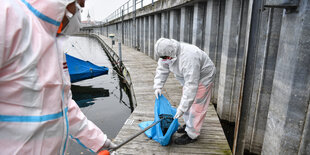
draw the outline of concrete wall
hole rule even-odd
[[[170,22],[169,27],[169,38],[171,38],[179,41],[180,39],[180,10],[171,10],[170,13],[169,24]]]
[[[247,20],[242,20],[242,15],[245,15],[242,8],[243,2],[242,0],[232,0],[226,1],[225,10],[225,16],[223,34],[222,51],[220,68],[218,68],[220,72],[218,96],[218,100],[217,104],[219,117],[234,123],[236,117],[238,104],[240,99],[241,92],[242,72],[242,65],[244,58],[244,51],[242,50],[244,43],[243,38],[244,33],[243,22]]]
[[[149,16],[149,22],[148,26],[149,24],[148,39],[148,52],[147,56],[148,55],[152,58],[154,59],[154,16],[152,15],[153,16]]]
[[[149,43],[148,38],[149,40],[149,30],[150,32],[149,27],[149,17],[151,16],[144,16],[146,17],[142,17],[144,18],[144,22],[143,27],[144,25],[143,32],[143,53],[150,56],[148,52]]]
[[[247,152],[259,154],[310,154],[310,146],[309,141],[310,137],[310,108],[309,103],[310,93],[310,73],[309,69],[310,55],[310,23],[309,4],[308,0],[301,0],[297,9],[278,6],[276,8],[264,7],[264,0],[160,0],[152,5],[136,11],[135,21],[132,14],[123,16],[124,33],[121,27],[121,20],[117,19],[106,24],[97,32],[107,36],[110,33],[115,33],[118,40],[125,36],[125,45],[135,48],[156,60],[158,59],[154,53],[153,47],[157,39],[161,37],[173,38],[180,41],[195,44],[207,53],[216,66],[217,72],[212,97],[212,101],[217,107],[218,114],[221,119],[236,123],[234,150],[235,154],[243,154]]]
[[[308,0],[301,0],[299,6],[298,10],[283,10],[281,29],[279,42],[279,46],[275,68],[274,78],[271,95],[268,115],[265,135],[263,145],[262,154],[310,154],[310,141],[309,123],[310,119],[309,115],[310,83],[310,51],[310,4]]]
[[[192,43],[192,27],[193,27],[192,23],[193,19],[192,20],[193,14],[193,8],[191,7],[183,7],[181,8],[180,23],[180,31],[179,29],[180,35],[180,40],[181,42],[185,42]]]
[[[258,0],[254,2],[250,39],[246,69],[243,98],[242,101],[241,118],[239,126],[238,143],[238,154],[243,154],[244,150],[250,152],[260,154],[263,142],[265,129],[266,125],[271,93],[275,68],[275,64],[278,51],[278,44],[280,35],[280,31],[279,27],[281,24],[282,9],[274,9],[268,8],[263,10],[259,9],[263,6],[263,2]]]
[[[153,33],[154,37],[154,41],[153,44],[154,46],[156,42],[161,36],[161,14],[155,14],[154,17],[154,35]],[[158,57],[155,53],[154,51],[154,54],[153,59],[158,60]]]
[[[167,11],[163,12],[161,14],[161,37],[163,37],[168,38],[169,36],[169,23],[170,25],[169,20],[169,12]]]

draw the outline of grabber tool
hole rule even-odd
[[[132,140],[143,133],[157,124],[162,121],[166,119],[169,120],[173,120],[173,117],[169,115],[165,114],[166,115],[161,115],[160,118],[161,119],[153,123],[147,127],[143,130],[137,133],[129,138],[125,141],[121,143],[114,148],[113,148],[106,150],[101,151],[96,155],[110,155],[111,152],[115,151]]]

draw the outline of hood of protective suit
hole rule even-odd
[[[42,23],[41,24],[45,26],[43,27],[49,31],[47,32],[56,33],[58,28],[59,27],[62,20],[63,19],[66,8],[67,5],[75,1],[76,0],[21,0],[26,6],[29,10],[39,18],[40,18]]]
[[[179,55],[180,47],[180,43],[177,41],[173,39],[161,38],[156,42],[155,47],[155,52],[158,57],[164,56],[168,56],[174,58],[175,58]]]

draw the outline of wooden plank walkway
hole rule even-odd
[[[122,56],[124,64],[130,73],[137,103],[137,106],[120,131],[114,141],[117,145],[120,143],[141,130],[138,125],[140,123],[144,121],[150,121],[154,120],[154,105],[155,99],[153,87],[153,79],[155,75],[155,71],[157,64],[157,62],[141,52],[122,44]],[[150,139],[143,134],[139,136],[116,151],[117,154],[141,154],[145,155],[149,154],[154,155],[163,155],[186,154],[232,154],[217,115],[214,106],[210,103],[202,129],[201,134],[197,142],[186,145],[176,145],[172,143],[167,146],[162,146],[158,143]],[[182,87],[171,73],[164,87],[163,92],[164,96],[168,99],[173,106],[177,107],[181,97]],[[100,36],[111,48],[111,39],[101,35]],[[113,50],[118,54],[118,44],[116,41]],[[173,140],[182,134],[175,133],[171,139]],[[179,119],[179,124],[184,124],[183,119]]]

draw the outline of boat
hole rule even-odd
[[[68,70],[69,70],[70,78],[72,83],[75,82],[81,81],[87,79],[88,79],[102,75],[108,74],[108,68],[104,66],[98,66],[88,61],[85,61],[72,56],[66,53],[65,52],[67,62]]]

